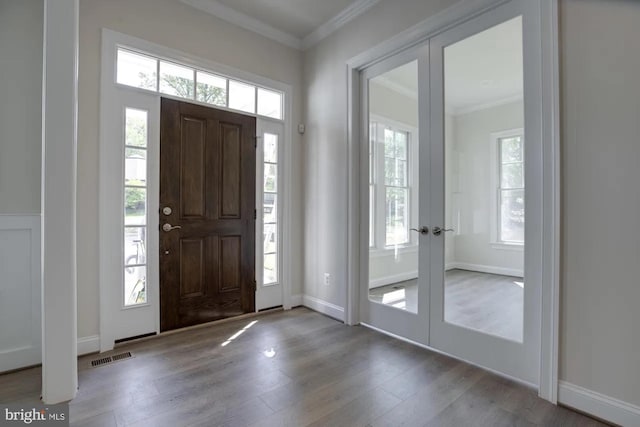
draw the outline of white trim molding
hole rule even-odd
[[[240,12],[215,0],[179,0],[180,2],[207,13],[244,29],[255,33],[289,47],[299,50],[302,48],[302,40],[291,34],[278,29],[246,14]]]
[[[303,304],[303,295],[301,294],[295,294],[297,295],[292,295],[291,298],[290,303],[292,308],[295,307],[302,306]]]
[[[418,278],[418,270],[413,271],[405,272],[393,275],[386,276],[375,279],[369,281],[369,289],[371,289],[388,285],[402,282]]]
[[[15,336],[19,341],[10,340],[0,343],[0,372],[9,371],[39,364],[42,360],[41,283],[41,214],[0,214],[0,295],[1,293],[0,306],[6,305],[0,312],[2,328],[9,333],[3,336]],[[23,302],[17,304],[16,298]],[[29,316],[29,322],[24,316]]]
[[[316,311],[326,315],[340,321],[344,322],[344,308],[320,299],[307,295],[302,295],[302,305]]]
[[[560,110],[560,92],[558,0],[537,0],[540,17],[541,49],[541,58],[542,102],[545,107],[542,111],[542,119],[543,163],[544,167],[543,182],[543,244],[542,301],[539,396],[557,404],[560,312],[560,268],[561,208],[561,189]]]
[[[524,277],[524,273],[523,270],[494,266],[473,264],[469,263],[459,262],[448,263],[445,267],[445,270],[457,269],[485,273],[498,275],[509,276],[520,278]]]
[[[378,3],[381,0],[357,0],[325,23],[321,25],[303,39],[301,45],[302,49],[305,50],[315,45],[345,25],[364,13]]]
[[[565,381],[559,381],[558,398],[559,403],[603,420],[614,423],[621,426],[640,426],[640,407],[605,395],[576,385]]]
[[[306,36],[302,38],[268,24],[261,20],[236,10],[216,0],[179,0],[180,2],[204,12],[244,29],[255,33],[289,47],[298,50],[305,50],[312,47],[377,4],[381,0],[357,0],[327,21],[319,26]]]
[[[41,188],[42,228],[42,400],[47,404],[55,404],[73,399],[77,392],[78,383],[77,366],[77,293],[76,222],[77,152],[79,17],[79,0],[44,0],[43,106],[42,129],[42,183]]]
[[[87,354],[96,353],[100,351],[100,336],[96,335],[91,336],[81,337],[77,339],[77,348],[78,356],[86,355]]]
[[[449,112],[454,116],[458,116],[467,114],[488,109],[523,101],[523,97],[521,93],[507,97],[489,102],[472,105],[469,106],[451,109]]]

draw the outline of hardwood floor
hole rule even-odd
[[[72,426],[308,426],[493,426],[599,426],[603,424],[564,408],[554,406],[536,397],[535,392],[516,383],[451,358],[416,347],[359,326],[351,327],[304,308],[299,308],[176,333],[149,340],[120,346],[112,354],[131,351],[135,357],[97,368],[89,368],[89,363],[96,355],[79,358],[79,391],[70,408]],[[0,402],[37,402],[40,389],[40,368],[0,376]]]
[[[523,279],[514,277],[476,272],[457,269],[446,271],[445,278],[445,321],[458,325],[521,342],[523,334]],[[376,288],[370,290],[370,300],[382,303],[387,303],[413,312],[417,312],[417,279],[411,280]]]

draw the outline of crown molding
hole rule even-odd
[[[411,89],[399,83],[394,81],[383,75],[376,77],[373,83],[379,85],[411,99],[418,100],[418,92]]]
[[[490,102],[477,104],[469,106],[456,108],[452,108],[451,114],[457,116],[488,109],[521,101],[523,101],[523,97],[522,93],[514,95],[496,100]]]
[[[377,4],[381,0],[357,0],[325,23],[321,25],[308,35],[302,40],[302,49],[305,50],[313,46],[339,29]]]
[[[178,0],[181,2],[197,9],[215,16],[223,20],[287,46],[298,50],[302,49],[302,40],[290,34],[243,13],[237,11],[215,0]]]
[[[368,10],[381,0],[357,0],[325,23],[321,25],[303,39],[274,27],[259,20],[225,5],[216,0],[178,0],[182,3],[217,17],[223,20],[297,50],[305,50],[313,46]]]

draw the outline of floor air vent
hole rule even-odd
[[[102,366],[133,357],[132,352],[126,352],[93,360],[89,363],[91,367],[97,367]]]
[[[129,352],[124,352],[126,353],[123,353],[112,356],[113,361],[117,361],[129,358],[133,357],[131,356],[133,355]]]

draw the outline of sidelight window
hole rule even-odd
[[[264,247],[263,256],[263,286],[276,285],[279,281],[279,274],[278,270],[279,260],[278,229],[279,225],[278,206],[278,193],[279,189],[278,168],[278,148],[279,143],[277,134],[264,133],[263,166],[264,173],[263,182],[263,243]]]
[[[124,145],[125,157],[124,192],[124,306],[131,306],[147,303],[147,288],[146,284],[147,272],[146,250],[147,246],[147,179],[148,111],[130,108],[125,108],[125,124]]]

